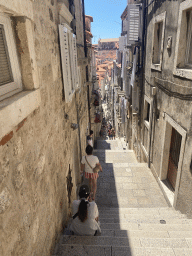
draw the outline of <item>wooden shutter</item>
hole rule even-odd
[[[139,55],[138,48],[136,48],[136,52],[134,56],[133,65],[132,73],[131,78],[131,86],[133,87],[132,90],[133,90],[132,93],[132,106],[133,112],[134,112],[138,113],[139,109],[139,88],[136,83],[135,81],[136,69],[138,58],[138,53]]]
[[[127,31],[128,21],[126,17],[123,21],[123,32]]]
[[[62,71],[64,87],[65,97],[66,102],[70,102],[72,99],[72,89],[71,74],[70,57],[70,53],[69,44],[70,40],[68,32],[68,28],[63,25],[59,25],[59,29],[60,47],[61,55]]]
[[[122,37],[119,37],[119,51],[122,52],[123,52],[124,46],[124,36],[120,36]]]
[[[139,40],[140,29],[140,5],[132,4],[128,4],[128,30],[127,35],[128,45],[129,45],[133,44]]]
[[[11,82],[13,82],[13,77],[10,62],[9,57],[6,40],[5,36],[4,29],[3,25],[0,24],[0,86],[7,84]]]
[[[76,37],[77,36],[73,35],[73,60],[74,72],[73,76],[74,74],[74,89],[78,88],[79,83],[78,80],[78,69],[77,54],[76,41]]]
[[[79,66],[78,66],[77,70],[78,68],[78,88],[81,88],[81,70]]]

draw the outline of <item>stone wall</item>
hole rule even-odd
[[[80,173],[79,175],[81,153],[84,149],[86,144],[86,132],[88,121],[87,95],[86,86],[84,88],[85,74],[85,68],[81,67],[81,89],[75,93],[71,102],[67,104],[64,99],[61,69],[61,63],[58,37],[58,28],[59,18],[57,5],[57,1],[51,0],[32,1],[34,17],[33,28],[34,44],[40,88],[41,101],[40,106],[23,120],[23,121],[13,128],[9,134],[0,139],[0,255],[8,256],[21,255],[29,256],[34,255],[38,256],[49,255],[70,215],[71,210],[70,206],[70,202],[76,198],[76,186],[80,181]],[[78,123],[80,128],[73,131],[70,123]],[[83,36],[79,36],[79,40],[83,45]],[[81,25],[78,32],[81,33]]]
[[[192,211],[191,204],[192,200],[191,185],[192,180],[190,168],[191,160],[191,148],[192,144],[191,139],[191,117],[192,115],[191,100],[185,100],[186,96],[191,94],[192,90],[192,83],[191,79],[185,79],[178,75],[174,75],[174,66],[176,47],[177,43],[178,19],[180,4],[186,1],[160,1],[157,3],[153,4],[149,7],[148,18],[148,26],[146,52],[146,58],[145,77],[147,81],[145,81],[145,93],[152,101],[154,97],[154,121],[152,142],[151,161],[156,172],[160,179],[166,179],[165,175],[162,175],[162,166],[166,163],[162,163],[163,155],[165,154],[164,147],[164,143],[170,143],[170,137],[166,142],[166,116],[170,119],[172,124],[178,127],[178,131],[182,130],[186,135],[182,135],[185,140],[180,152],[180,158],[182,155],[182,159],[180,162],[180,168],[178,168],[178,175],[177,183],[174,194],[175,201],[173,206],[192,217]],[[166,11],[165,20],[165,25],[162,55],[162,63],[161,68],[156,66],[152,65],[154,26],[153,20],[156,16],[160,15]],[[152,96],[152,87],[156,87],[157,91],[155,97]],[[168,40],[171,36],[172,40],[172,47],[168,49]]]

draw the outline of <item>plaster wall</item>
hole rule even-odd
[[[192,108],[191,100],[185,100],[185,97],[187,95],[192,93],[192,79],[184,79],[177,75],[174,75],[174,69],[175,49],[177,42],[178,21],[179,7],[183,1],[160,1],[157,3],[153,4],[149,7],[148,18],[148,26],[146,52],[145,77],[147,81],[145,84],[145,94],[151,99],[153,98],[151,86],[153,86],[157,88],[155,99],[156,105],[155,110],[155,114],[154,137],[152,141],[152,154],[151,161],[158,176],[160,177],[162,161],[163,147],[163,142],[166,137],[165,130],[165,113],[180,127],[187,133],[187,137],[184,150],[180,154],[180,158],[183,153],[183,158],[181,166],[181,175],[179,180],[177,180],[178,192],[177,198],[175,206],[179,210],[192,216],[191,203],[192,199],[191,192],[191,185],[192,179],[190,170],[191,156],[191,148],[192,144],[191,139],[191,130]],[[163,41],[162,64],[160,71],[151,68],[153,47],[153,43],[154,27],[153,18],[160,14],[166,12],[165,20],[164,43]],[[167,48],[168,37],[172,37],[172,46],[169,51]],[[179,94],[184,96],[180,98],[174,97],[175,94],[167,94],[166,90]],[[166,88],[165,92],[160,88]],[[166,143],[170,143],[170,139],[168,139]]]

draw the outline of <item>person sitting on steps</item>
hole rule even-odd
[[[88,201],[89,197],[89,189],[87,185],[83,185],[80,187],[79,194],[80,200],[74,200],[72,204],[73,218],[72,222],[70,226],[70,230],[76,235],[97,235],[101,234],[100,222],[98,221],[99,217],[99,214],[97,204],[94,202],[90,202]]]

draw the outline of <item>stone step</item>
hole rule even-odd
[[[130,237],[135,238],[133,237],[140,238],[192,238],[192,231],[158,231],[136,230],[120,230],[106,229],[102,229],[101,237],[122,237],[126,238]],[[66,230],[65,229],[63,237],[64,236],[70,236],[72,235],[70,231]]]
[[[192,231],[155,231],[137,230],[118,230],[106,229],[102,229],[102,231],[101,236],[122,237],[137,237],[142,238],[140,237],[151,238],[192,238]]]
[[[86,245],[113,246],[121,246],[136,247],[140,247],[161,248],[191,248],[192,242],[192,238],[161,238],[131,237],[112,237],[90,236],[63,236],[61,240],[62,245],[66,244],[71,245],[81,245],[88,246]]]
[[[178,214],[182,215],[178,210],[177,212],[174,208],[170,207],[154,208],[113,208],[103,207],[99,206],[99,211],[100,215],[103,214],[138,214],[145,215],[143,214],[155,215],[159,215],[164,214],[171,215],[173,216]]]
[[[128,231],[137,230],[156,231],[156,230],[163,231],[191,231],[192,229],[192,225],[186,224],[162,224],[140,223],[101,223],[101,229],[104,230],[102,229],[123,230],[130,230]]]
[[[134,154],[134,151],[132,150],[123,150],[125,149],[120,150],[116,149],[118,150],[114,149],[94,149],[93,152],[95,153],[99,152],[97,153],[104,153],[102,152],[109,153],[118,153],[116,154],[129,153]]]
[[[187,219],[184,215],[177,213],[171,215],[171,214],[137,214],[115,214],[99,213],[100,220],[103,219],[105,219],[108,223],[108,219],[114,219],[116,221],[123,221],[125,219],[147,219],[145,220],[152,219],[186,219],[190,221],[190,222],[192,221],[191,219]]]
[[[192,231],[155,231],[137,230],[118,230],[106,229],[102,229],[101,237],[121,237],[128,238],[126,237],[139,238],[182,238],[180,239],[187,238],[191,238],[192,240]],[[65,231],[64,234],[64,236],[71,236],[71,232],[67,231]]]
[[[192,220],[187,219],[183,218],[184,219],[176,218],[175,219],[169,218],[163,218],[162,217],[154,219],[150,218],[120,218],[122,219],[115,218],[111,218],[107,219],[103,218],[99,218],[100,222],[103,223],[113,224],[114,223],[119,224],[134,223],[140,224],[143,223],[154,224],[158,224],[162,222],[166,224],[187,224],[192,226]]]
[[[87,255],[94,256],[147,256],[151,255],[158,256],[178,256],[185,255],[189,256],[192,255],[192,249],[186,248],[161,248],[155,247],[157,248],[138,247],[132,248],[124,246],[123,247],[117,246],[102,246],[92,245],[88,246],[80,245],[62,245],[59,252],[58,253],[53,255],[54,256],[83,256]]]

